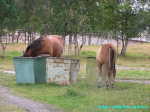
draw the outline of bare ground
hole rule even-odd
[[[16,112],[63,112],[62,110],[56,108],[52,105],[39,103],[39,102],[32,101],[32,100],[17,96],[13,95],[9,89],[3,86],[0,86],[0,106],[5,106],[3,105],[7,106],[7,105],[9,106],[10,105],[16,108],[19,108],[16,110],[21,110]],[[7,111],[5,110],[2,112],[13,112],[12,110],[7,109]],[[13,111],[15,112],[17,111]]]

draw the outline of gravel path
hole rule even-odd
[[[115,81],[120,82],[128,82],[135,83],[146,84],[150,84],[150,80],[133,80],[127,79],[129,80],[125,79],[118,79]]]
[[[116,69],[121,70],[146,70],[150,71],[150,68],[140,67],[133,67],[121,66],[120,65],[118,66],[117,64]]]
[[[14,75],[15,75],[15,71],[13,70],[0,70],[0,72],[9,74]]]
[[[17,96],[13,95],[9,89],[5,87],[1,86],[0,87],[0,96],[4,99],[1,99],[0,105],[9,105],[11,104],[18,107],[19,108],[20,108],[26,112],[64,112],[61,110],[57,109],[53,106],[48,104],[43,104],[38,102],[32,101],[32,100]],[[13,111],[8,111],[11,112]]]

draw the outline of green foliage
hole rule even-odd
[[[120,37],[122,38],[123,47],[126,47],[127,45],[128,38],[137,37],[145,30],[150,31],[150,15],[149,10],[145,10],[144,8],[139,9],[133,8],[133,2],[126,1],[119,3],[118,0],[0,0],[0,33],[9,32],[13,30],[19,29],[23,29],[28,32],[38,32],[42,34],[46,33],[47,34],[54,34],[67,35],[71,34],[74,35],[78,33],[87,32],[101,32],[106,36],[110,36],[115,38]],[[143,5],[147,2],[141,1]]]
[[[17,25],[16,26],[17,20],[17,10],[14,0],[0,0],[0,30],[1,32],[0,33],[3,33],[5,28],[6,31],[6,29],[9,30],[15,30]]]
[[[46,1],[40,0],[21,0],[23,1],[17,0],[1,0],[0,3],[0,13],[1,13],[0,17],[1,21],[4,21],[1,23],[9,23],[10,27],[15,25],[10,25],[15,22],[18,27],[30,31],[45,33],[48,33],[69,34],[73,32],[105,32],[109,33],[112,32],[114,33],[119,32],[123,32],[127,37],[131,37],[135,36],[140,32],[138,31],[142,31],[141,28],[145,28],[145,18],[149,18],[144,14],[146,14],[144,10],[138,11],[137,10],[135,14],[135,10],[130,6],[133,5],[129,2],[122,3],[118,3],[117,0],[75,0],[77,1],[71,0],[44,0]],[[142,11],[143,11],[142,16],[140,15]],[[144,20],[140,18],[145,17]],[[143,27],[138,27],[141,26],[141,23]]]

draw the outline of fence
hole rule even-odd
[[[111,43],[116,44],[116,40],[114,40],[112,36],[107,36],[103,34],[99,33],[75,33],[77,34],[72,34],[64,36],[65,44],[64,54],[67,55],[79,55],[79,53],[83,46],[88,45],[100,45],[106,43]],[[38,33],[33,33],[35,32],[29,33],[22,31],[15,31],[17,32],[7,34],[2,36],[0,36],[0,40],[1,48],[6,48],[3,46],[7,46],[8,43],[24,43],[28,45],[29,44],[34,40],[40,37],[40,34]]]

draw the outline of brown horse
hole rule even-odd
[[[23,56],[26,57],[34,57],[45,54],[48,55],[52,56],[53,57],[60,57],[63,52],[64,42],[61,36],[55,35],[46,35],[48,36],[44,36],[39,38],[35,40],[27,47],[25,52]]]
[[[113,84],[115,80],[116,70],[115,66],[116,58],[116,52],[112,44],[104,44],[103,46],[102,44],[101,50],[99,49],[97,53],[96,59],[98,70],[98,78],[101,79],[98,86],[99,87],[103,86],[108,87],[113,87]]]

